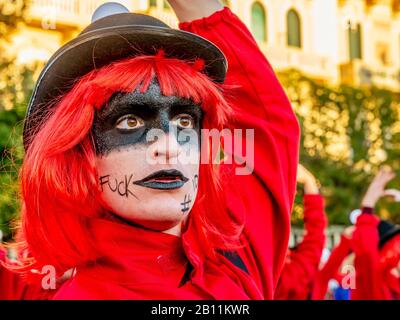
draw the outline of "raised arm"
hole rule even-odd
[[[352,292],[352,299],[359,300],[383,299],[383,285],[379,265],[379,254],[378,250],[379,236],[377,227],[380,220],[375,215],[368,213],[363,213],[357,218],[356,229],[353,236],[353,244],[355,255],[354,265],[356,272],[356,287]]]
[[[312,300],[324,300],[327,291],[329,280],[334,279],[340,270],[339,269],[342,264],[344,260],[352,251],[351,246],[351,239],[354,228],[353,226],[348,227],[342,235],[339,243],[332,251],[327,262],[325,264],[318,272],[315,279],[312,294]]]
[[[385,196],[385,187],[389,181],[393,179],[395,175],[391,168],[387,167],[382,167],[370,185],[362,201],[361,205],[363,209],[363,213],[358,217],[355,231],[353,236],[353,240],[355,256],[356,282],[356,288],[353,292],[354,299],[385,299],[384,286],[379,263],[379,239],[378,226],[380,219],[373,214],[373,210],[380,197]]]
[[[289,219],[294,197],[299,140],[299,126],[290,104],[269,63],[245,25],[227,8],[222,9],[217,0],[169,0],[181,21],[180,28],[200,35],[217,45],[224,53],[228,61],[228,71],[225,85],[235,86],[235,90],[226,95],[234,110],[234,114],[229,125],[236,129],[254,129],[254,169],[251,175],[235,175],[235,165],[222,164],[221,168],[228,210],[234,215],[245,219],[245,227],[244,236],[249,245],[247,249],[240,253],[254,278],[262,289],[266,298],[272,298],[272,293],[279,277],[288,245],[290,223]]]
[[[305,235],[301,243],[288,254],[279,282],[275,296],[276,299],[308,299],[311,293],[312,284],[317,274],[320,260],[325,241],[325,230],[327,221],[324,210],[324,203],[323,198],[320,194],[315,177],[306,169],[300,164],[298,168],[297,183],[304,185],[304,223]]]

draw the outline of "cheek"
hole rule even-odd
[[[140,172],[145,166],[145,161],[143,161],[145,155],[145,151],[140,148],[130,148],[124,152],[112,152],[105,156],[97,157],[96,162],[97,169],[99,176],[108,175],[120,176],[127,174],[132,174],[135,172]]]
[[[138,199],[138,198],[133,189],[133,181],[137,181],[138,177],[137,173],[143,171],[145,167],[141,150],[133,149],[128,152],[112,152],[106,156],[96,158],[96,164],[101,192],[101,197],[108,210],[116,212],[125,212],[132,202]]]
[[[197,165],[192,165],[187,167],[187,177],[189,177],[189,180],[182,189],[177,195],[177,199],[175,199],[179,201],[179,209],[183,216],[187,216],[190,212],[194,205],[197,196],[199,179],[199,171]]]

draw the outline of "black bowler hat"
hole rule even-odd
[[[161,21],[153,17],[141,14],[129,13],[128,9],[117,3],[106,3],[99,7],[95,12],[92,18],[92,23],[75,38],[60,48],[50,59],[41,73],[34,89],[27,111],[24,126],[24,144],[26,149],[28,145],[28,140],[35,131],[48,107],[48,103],[58,96],[62,95],[72,88],[74,81],[91,71],[118,60],[141,54],[155,55],[159,49],[163,49],[167,57],[173,57],[190,60],[198,58],[205,60],[205,72],[213,81],[221,83],[224,81],[227,69],[227,61],[221,50],[208,40],[189,32],[173,29]]]
[[[382,219],[378,225],[379,239],[379,246],[380,248],[388,241],[398,234],[400,234],[400,227],[388,221],[383,220]]]

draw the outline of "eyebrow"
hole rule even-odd
[[[201,116],[203,112],[200,106],[192,102],[190,103],[180,103],[178,100],[178,102],[171,105],[171,110],[175,113],[184,112],[189,111],[196,114],[197,116],[201,117]]]
[[[99,114],[102,119],[110,118],[114,113],[124,111],[128,112],[130,111],[134,112],[138,108],[144,108],[152,110],[156,110],[160,107],[154,105],[155,100],[154,97],[150,97],[143,95],[133,95],[127,94],[120,92],[119,94],[115,94],[103,107],[100,111]],[[167,105],[174,113],[180,110],[183,112],[189,109],[198,116],[201,117],[202,113],[201,107],[190,99],[173,96],[163,96],[164,99],[161,99],[161,102],[157,100],[157,105]]]

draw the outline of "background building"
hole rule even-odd
[[[400,0],[231,0],[222,2],[233,10],[250,28],[264,52],[276,70],[281,70],[293,68],[314,79],[332,84],[346,83],[352,85],[374,85],[396,91],[400,90]],[[73,37],[89,24],[91,15],[97,7],[107,1],[101,0],[32,0],[28,15],[28,22],[14,38],[12,50],[17,54],[19,63],[29,63],[35,60],[45,61],[64,43]],[[165,0],[120,0],[119,2],[128,7],[131,11],[149,14],[161,19],[172,27],[177,27],[177,20]]]

